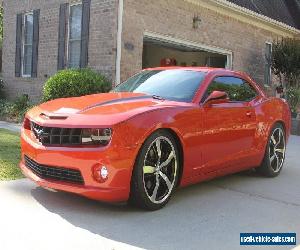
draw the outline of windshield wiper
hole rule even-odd
[[[157,95],[152,95],[153,100],[154,99],[161,100],[166,100],[162,97]]]

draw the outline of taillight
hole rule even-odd
[[[23,121],[23,128],[29,130],[31,130],[30,120],[29,119],[25,117]]]

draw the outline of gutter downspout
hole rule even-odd
[[[121,65],[122,47],[122,39],[123,21],[123,16],[124,4],[124,0],[119,0],[118,11],[118,17],[117,36],[117,43],[116,62],[116,67],[115,84],[117,85],[120,83],[121,79]]]

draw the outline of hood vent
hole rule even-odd
[[[40,116],[41,117],[45,119],[58,120],[64,120],[68,118],[68,116],[62,115],[51,114],[41,113]]]

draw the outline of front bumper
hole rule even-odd
[[[37,142],[29,130],[22,129],[21,136],[21,149],[22,155],[20,167],[25,176],[26,176],[42,187],[74,193],[93,199],[110,202],[128,201],[130,190],[130,183],[132,171],[135,159],[136,151],[134,148],[121,148],[110,144],[109,146],[101,148],[81,148],[59,147],[46,147]],[[84,181],[84,185],[67,183],[62,181],[46,180],[38,176],[25,166],[25,155],[39,164],[55,167],[74,169],[80,171]],[[92,169],[97,164],[105,165],[109,172],[108,178],[104,183],[100,183],[95,180],[93,176]]]

